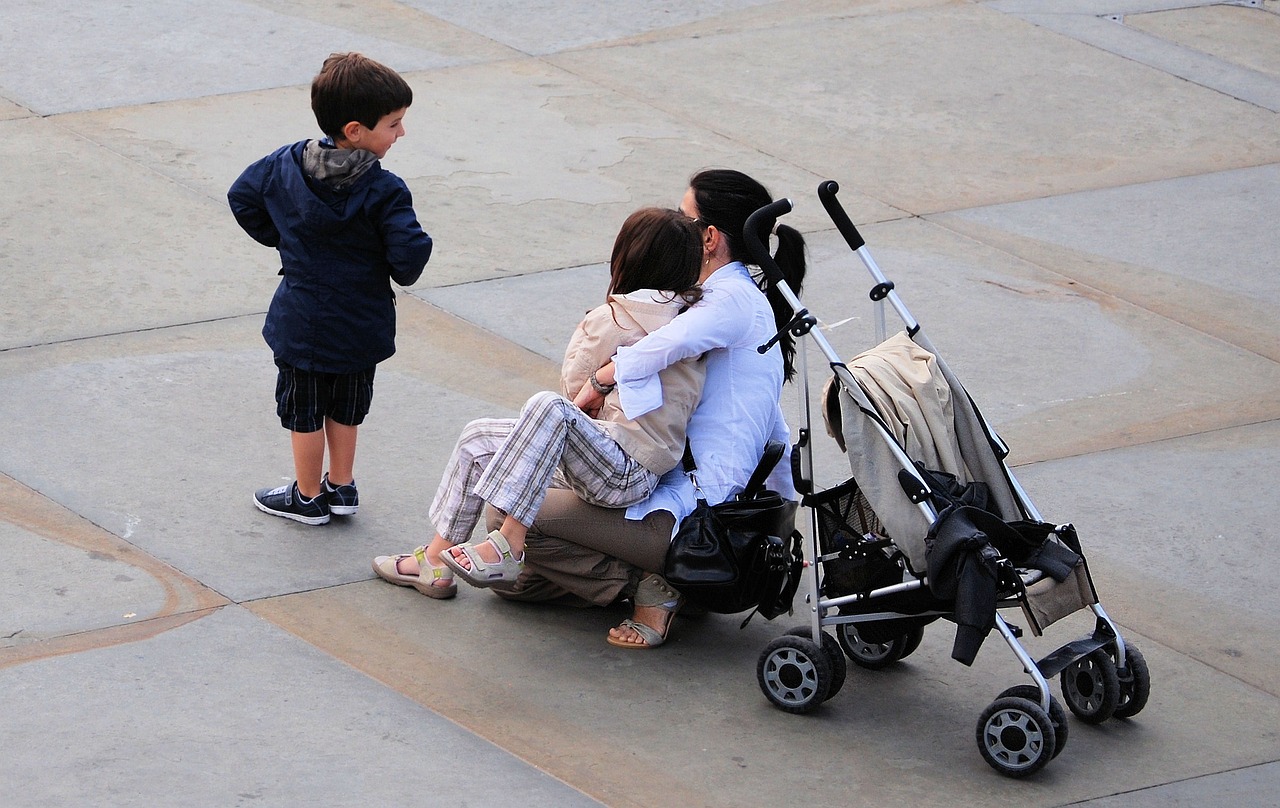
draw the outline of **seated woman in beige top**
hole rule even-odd
[[[384,579],[441,600],[457,594],[454,574],[479,587],[510,586],[522,571],[525,536],[552,485],[568,487],[585,502],[609,508],[624,508],[648,498],[662,475],[676,467],[683,453],[687,423],[700,398],[706,367],[701,357],[691,357],[664,370],[662,406],[632,421],[624,416],[613,388],[599,383],[593,373],[622,347],[636,342],[700,299],[698,281],[702,259],[701,231],[690,218],[674,210],[647,208],[630,215],[614,243],[608,300],[585,316],[571,340],[563,365],[562,394],[543,392],[530,398],[516,419],[479,419],[466,425],[451,456],[429,513],[436,531],[432,541],[408,554],[374,558],[374,571]],[[480,542],[469,541],[486,503],[502,513],[502,523]],[[604,398],[586,414],[569,397],[591,382]]]

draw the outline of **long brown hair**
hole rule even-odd
[[[665,290],[690,305],[700,299],[699,274],[702,256],[701,230],[695,222],[679,211],[654,207],[638,209],[628,217],[618,232],[611,257],[609,294],[626,294],[641,289]]]

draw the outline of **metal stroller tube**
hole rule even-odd
[[[865,247],[865,242],[835,196],[840,186],[833,180],[827,180],[819,185],[818,192],[821,201],[829,216],[850,247],[854,250],[876,283],[870,294],[871,299],[878,302],[887,299],[894,308],[903,322],[909,335],[915,337],[920,328],[919,324],[896,293],[893,282],[888,280]],[[928,344],[922,345],[932,353],[938,353]]]

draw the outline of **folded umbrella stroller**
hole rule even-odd
[[[846,363],[836,354],[769,256],[764,239],[778,217],[792,210],[785,198],[759,210],[748,220],[746,241],[754,260],[778,285],[794,311],[790,332],[814,340],[834,372],[820,402],[828,432],[847,451],[852,477],[831,489],[815,491],[812,476],[812,419],[803,349],[799,352],[806,423],[793,456],[797,489],[812,517],[807,548],[810,622],[770,642],[758,657],[757,680],[767,700],[786,712],[806,714],[837,694],[847,677],[846,657],[863,668],[886,668],[917,650],[927,625],[941,618],[957,625],[951,657],[967,665],[994,628],[1032,681],[1006,690],[979,715],[975,737],[983,758],[1001,774],[1018,778],[1038,771],[1065,748],[1069,727],[1066,713],[1048,682],[1058,676],[1063,700],[1076,718],[1089,724],[1134,716],[1145,707],[1150,689],[1149,669],[1137,647],[1125,641],[1100,603],[1074,526],[1045,522],[1004,461],[1009,452],[924,333],[868,252],[863,240],[837,200],[838,184],[827,180],[818,194],[831,219],[872,276],[871,300],[893,306],[905,329]],[[1093,631],[1034,661],[1020,642],[1021,629],[1001,616],[1004,610],[1019,609],[1036,637],[1061,618],[1088,607],[1096,617]]]

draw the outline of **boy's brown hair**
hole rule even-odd
[[[382,117],[394,111],[408,107],[412,102],[412,90],[402,77],[392,69],[358,53],[332,53],[326,60],[311,84],[311,105],[320,129],[327,135],[336,140],[343,137],[342,130],[347,123],[356,121],[373,130]]]

